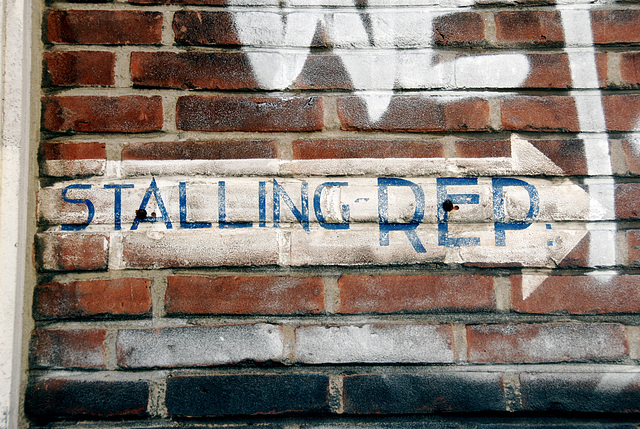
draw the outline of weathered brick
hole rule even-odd
[[[400,96],[393,97],[386,112],[378,121],[372,122],[368,115],[365,103],[360,97],[350,96],[338,98],[338,112],[342,130],[371,131],[431,132],[461,131],[484,131],[490,129],[489,118],[489,105],[487,100],[472,97],[446,102],[439,102],[436,98],[424,97]]]
[[[561,20],[560,13],[556,11],[532,11],[517,11],[499,12],[495,14],[496,31],[496,35],[498,43],[517,46],[528,45],[561,46],[564,41],[564,34]]]
[[[380,313],[434,311],[478,311],[495,309],[495,303],[493,295],[493,282],[492,277],[480,275],[414,275],[410,276],[390,275],[367,276],[361,275],[343,275],[338,281],[340,292],[340,301],[339,312],[346,313],[380,312]]]
[[[103,174],[106,164],[106,147],[105,143],[93,142],[42,142],[39,149],[40,169],[40,174],[45,176],[64,177],[99,175]]]
[[[105,352],[106,330],[102,329],[68,330],[45,330],[39,329],[32,332],[30,347],[30,367],[35,368],[102,368],[106,366]]]
[[[640,276],[632,275],[622,275],[610,276],[606,275],[576,276],[551,276],[544,278],[540,276],[531,276],[523,281],[523,277],[519,275],[511,276],[512,293],[511,300],[513,309],[518,312],[533,313],[562,313],[567,312],[573,314],[634,313],[640,312],[640,297],[637,292],[640,285]],[[535,289],[526,286],[533,282]]]
[[[58,51],[43,53],[44,65],[44,82],[43,86],[105,86],[114,85],[115,81],[115,54],[112,52],[98,51]]]
[[[601,44],[636,43],[640,41],[640,11],[625,8],[616,10],[595,10],[591,12],[591,15],[594,43]]]
[[[293,83],[292,87],[298,89],[335,89],[352,90],[353,86],[350,75],[346,69],[342,60],[337,55],[315,55],[311,54],[307,56],[304,67]]]
[[[629,265],[634,266],[640,266],[640,230],[628,230],[625,235],[626,235],[627,248]]]
[[[476,429],[635,429],[632,424],[618,423],[593,423],[589,421],[572,423],[562,423],[557,420],[551,420],[551,422],[531,423],[523,421],[520,423],[506,423],[490,424],[479,424]]]
[[[440,422],[410,422],[406,421],[396,422],[386,422],[358,424],[358,427],[362,429],[461,429],[462,427],[458,423]],[[299,427],[302,429],[346,429],[349,427],[353,427],[353,424],[314,424],[304,424]],[[634,428],[623,428],[626,429],[636,429]]]
[[[354,414],[418,414],[440,412],[506,411],[506,404],[501,373],[477,372],[459,372],[457,373],[430,373],[424,374],[416,373],[364,374],[345,376],[343,381],[344,391],[344,405],[345,413]]]
[[[467,326],[468,360],[475,362],[520,362],[524,363],[602,360],[612,360],[624,358],[628,351],[624,327],[614,324],[514,324],[512,325],[475,325]]]
[[[94,270],[102,270],[107,268],[108,256],[109,237],[102,234],[74,233],[41,233],[36,235],[36,245],[38,265],[44,271],[71,271]]]
[[[97,159],[106,159],[106,152],[105,143],[91,142],[42,142],[40,146],[40,157],[45,160],[74,160]]]
[[[622,86],[636,88],[640,85],[640,52],[627,52],[620,55],[620,75]]]
[[[626,172],[631,175],[640,175],[640,140],[631,139],[627,140],[624,140],[621,142],[625,159]]]
[[[467,158],[478,158],[501,157],[511,157],[511,142],[507,140],[500,140],[480,141],[470,140],[468,141],[459,141],[455,143],[455,149],[458,157]]]
[[[640,413],[640,374],[633,372],[615,372],[588,372],[570,373],[566,372],[532,373],[524,373],[520,375],[522,399],[523,410],[540,411],[588,412],[603,413]]]
[[[629,219],[636,220],[640,218],[640,183],[623,183],[615,185],[615,197],[616,217],[620,219]]]
[[[162,36],[162,13],[158,12],[114,10],[49,10],[46,16],[46,36],[49,43],[66,44],[98,44],[109,45],[132,44],[160,44]]]
[[[580,131],[580,125],[578,119],[575,103],[572,97],[558,96],[517,96],[501,100],[501,119],[502,125],[506,130],[521,131],[570,131],[575,132]]]
[[[329,411],[329,376],[324,374],[290,374],[248,374],[205,376],[180,376],[170,377],[167,381],[166,406],[170,415],[199,417],[206,416],[253,415],[267,414],[271,415],[292,414],[314,414]]]
[[[638,113],[640,110],[640,96],[633,94],[617,94],[601,97],[606,118],[607,131],[631,131],[639,129],[638,118]]]
[[[225,52],[208,53],[200,52],[132,52],[130,65],[132,82],[136,85],[147,87],[178,88],[183,89],[257,89],[258,85],[253,75],[249,61],[243,53]]]
[[[564,54],[528,54],[530,70],[526,80],[522,86],[526,88],[570,88],[572,85],[571,72],[568,55]]]
[[[139,317],[150,315],[151,305],[150,280],[141,278],[118,278],[118,279],[73,281],[68,283],[53,282],[37,285],[34,294],[34,316],[35,320],[80,318],[95,317],[124,318]]]
[[[481,15],[475,12],[459,12],[457,13],[452,13],[437,17],[433,23],[434,38],[436,45],[451,46],[478,45],[485,42],[484,31],[484,21]]]
[[[301,131],[317,131],[323,128],[323,99],[318,96],[281,98],[253,97],[184,96],[179,98],[177,104],[177,127],[182,130],[226,132],[230,131],[271,132],[284,131],[288,132]]]
[[[172,26],[176,42],[180,44],[193,45],[232,45],[237,46],[241,44],[236,33],[232,14],[227,12],[189,11],[177,11],[174,15]]]
[[[454,363],[453,334],[451,326],[441,325],[390,325],[333,326],[303,326],[296,329],[296,340],[295,345],[296,361],[309,364],[334,363],[344,364],[349,363]]]
[[[228,276],[214,277],[192,276],[169,276],[165,302],[167,314],[298,314],[317,313],[324,310],[324,286],[321,277],[247,276]]]
[[[44,129],[55,132],[120,132],[125,133],[148,132],[158,130],[162,127],[163,121],[162,101],[160,96],[147,97],[143,96],[127,96],[115,97],[93,96],[72,96],[68,97],[43,97],[42,124]]]
[[[529,140],[529,143],[541,152],[555,164],[563,170],[564,174],[569,175],[588,175],[588,169],[585,151],[585,143],[581,140],[570,139],[566,140]]]
[[[136,142],[126,145],[121,152],[121,160],[194,160],[203,159],[218,160],[241,159],[270,159],[277,158],[277,140],[237,140],[235,141],[210,141],[196,142],[192,141],[176,142]]]
[[[154,269],[164,267],[197,267],[276,265],[279,261],[277,231],[273,230],[224,230],[208,229],[199,231],[170,231],[166,232],[158,231],[154,234],[126,233],[123,238],[123,258],[124,266],[128,268]]]
[[[440,142],[430,142],[407,140],[380,140],[358,139],[320,140],[294,140],[293,145],[293,159],[334,159],[357,158],[444,158],[444,145]]]
[[[146,417],[149,394],[149,387],[147,381],[113,381],[73,380],[58,378],[43,380],[38,380],[29,384],[26,391],[25,408],[27,415],[41,420],[76,419],[126,419]]]
[[[563,259],[558,265],[558,266],[562,268],[583,267],[589,267],[589,258],[591,243],[591,234],[587,233],[581,240]]]
[[[206,366],[245,362],[265,362],[283,360],[283,332],[280,326],[265,324],[256,324],[246,325],[182,327],[177,328],[122,330],[118,332],[117,346],[118,366],[126,368],[139,368],[199,366]]]
[[[152,5],[170,4],[189,5],[194,5],[217,6],[223,6],[228,5],[228,0],[128,0],[131,4]],[[260,2],[256,0],[256,4],[260,4]],[[249,4],[244,2],[243,2],[243,4]]]

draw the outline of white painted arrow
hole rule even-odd
[[[408,177],[431,176],[437,175],[442,176],[490,176],[494,175],[507,176],[552,175],[563,175],[563,170],[530,143],[516,134],[511,134],[511,157],[471,158],[360,158],[338,159],[319,159],[284,161],[282,168],[295,174],[314,176],[313,175],[347,176],[370,175]]]

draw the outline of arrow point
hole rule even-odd
[[[537,275],[522,275],[522,300],[524,301],[538,289],[541,285],[547,278],[549,276]]]
[[[513,165],[514,170],[522,174],[537,174],[560,175],[565,172],[557,165],[528,141],[513,133],[511,136],[511,145]]]

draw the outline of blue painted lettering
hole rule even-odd
[[[539,198],[538,193],[535,187],[522,180],[510,178],[492,178],[493,193],[495,244],[497,246],[506,246],[505,230],[522,230],[528,228],[532,221],[539,213]],[[518,186],[523,188],[529,193],[530,206],[526,217],[523,221],[504,222],[506,215],[503,193],[503,188],[507,186]]]
[[[320,226],[326,229],[349,229],[350,210],[348,205],[341,205],[341,212],[342,222],[338,223],[327,223],[322,212],[321,205],[321,198],[323,190],[329,187],[349,186],[347,182],[325,182],[317,187],[314,194],[314,208],[315,214]]]
[[[157,204],[162,216],[159,218],[151,216],[147,216],[143,219],[135,218],[131,230],[137,230],[140,222],[148,222],[153,223],[159,220],[165,222],[166,229],[172,229],[172,224],[165,208],[164,203],[156,183],[155,178],[153,178],[151,183],[146,192],[140,205],[139,210],[146,210],[146,207],[149,202],[151,195],[154,195]]]
[[[437,206],[438,228],[438,244],[441,246],[451,247],[472,246],[480,246],[480,237],[459,237],[455,238],[449,237],[448,226],[448,212],[444,210],[443,204],[446,200],[450,200],[454,204],[479,204],[479,194],[448,194],[446,187],[456,185],[477,185],[477,178],[437,178]]]
[[[68,198],[67,194],[70,189],[91,189],[91,185],[73,184],[68,186],[62,190],[62,197],[64,201],[68,203],[79,204],[85,204],[88,210],[88,214],[87,221],[82,224],[65,224],[60,228],[64,231],[73,231],[84,230],[92,221],[94,217],[95,211],[93,203],[88,199],[76,199]]]
[[[298,221],[307,233],[310,233],[309,224],[308,192],[308,185],[306,182],[302,182],[301,187],[301,210],[298,210],[295,206],[292,200],[281,185],[273,178],[273,219],[274,227],[279,227],[280,217],[280,202],[281,198],[289,208]]]
[[[420,240],[415,230],[418,226],[424,215],[425,203],[424,194],[420,186],[414,183],[404,179],[394,178],[378,178],[378,205],[379,227],[379,236],[380,246],[389,246],[389,231],[404,231],[413,247],[417,253],[426,253],[426,250]],[[391,186],[408,186],[413,190],[415,201],[415,209],[413,217],[409,223],[390,223],[388,217],[388,188]]]

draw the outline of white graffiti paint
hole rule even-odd
[[[615,212],[614,180],[610,177],[612,173],[608,139],[606,135],[606,121],[599,84],[589,8],[578,10],[560,10],[564,31],[565,41],[570,63],[573,87],[595,91],[599,97],[574,97],[581,130],[592,130],[598,135],[592,136],[580,133],[578,137],[584,140],[587,161],[588,173],[595,176],[610,176],[593,179],[587,182],[591,199],[591,219],[595,221],[610,218]],[[589,266],[611,266],[616,264],[616,232],[615,225],[603,228],[596,226],[590,233]],[[589,46],[579,51],[571,50],[575,46],[584,46],[585,42]],[[573,96],[578,91],[573,90]]]
[[[327,9],[315,12],[234,12],[236,30],[260,86],[266,89],[279,90],[288,88],[302,71],[318,28],[324,28],[336,55],[340,58],[356,92],[366,104],[370,120],[375,123],[383,116],[389,106],[395,86],[415,89],[466,87],[514,88],[522,85],[530,70],[527,56],[523,54],[471,55],[451,61],[440,61],[438,51],[433,49],[433,20],[447,12],[416,10],[405,11],[339,12]]]

